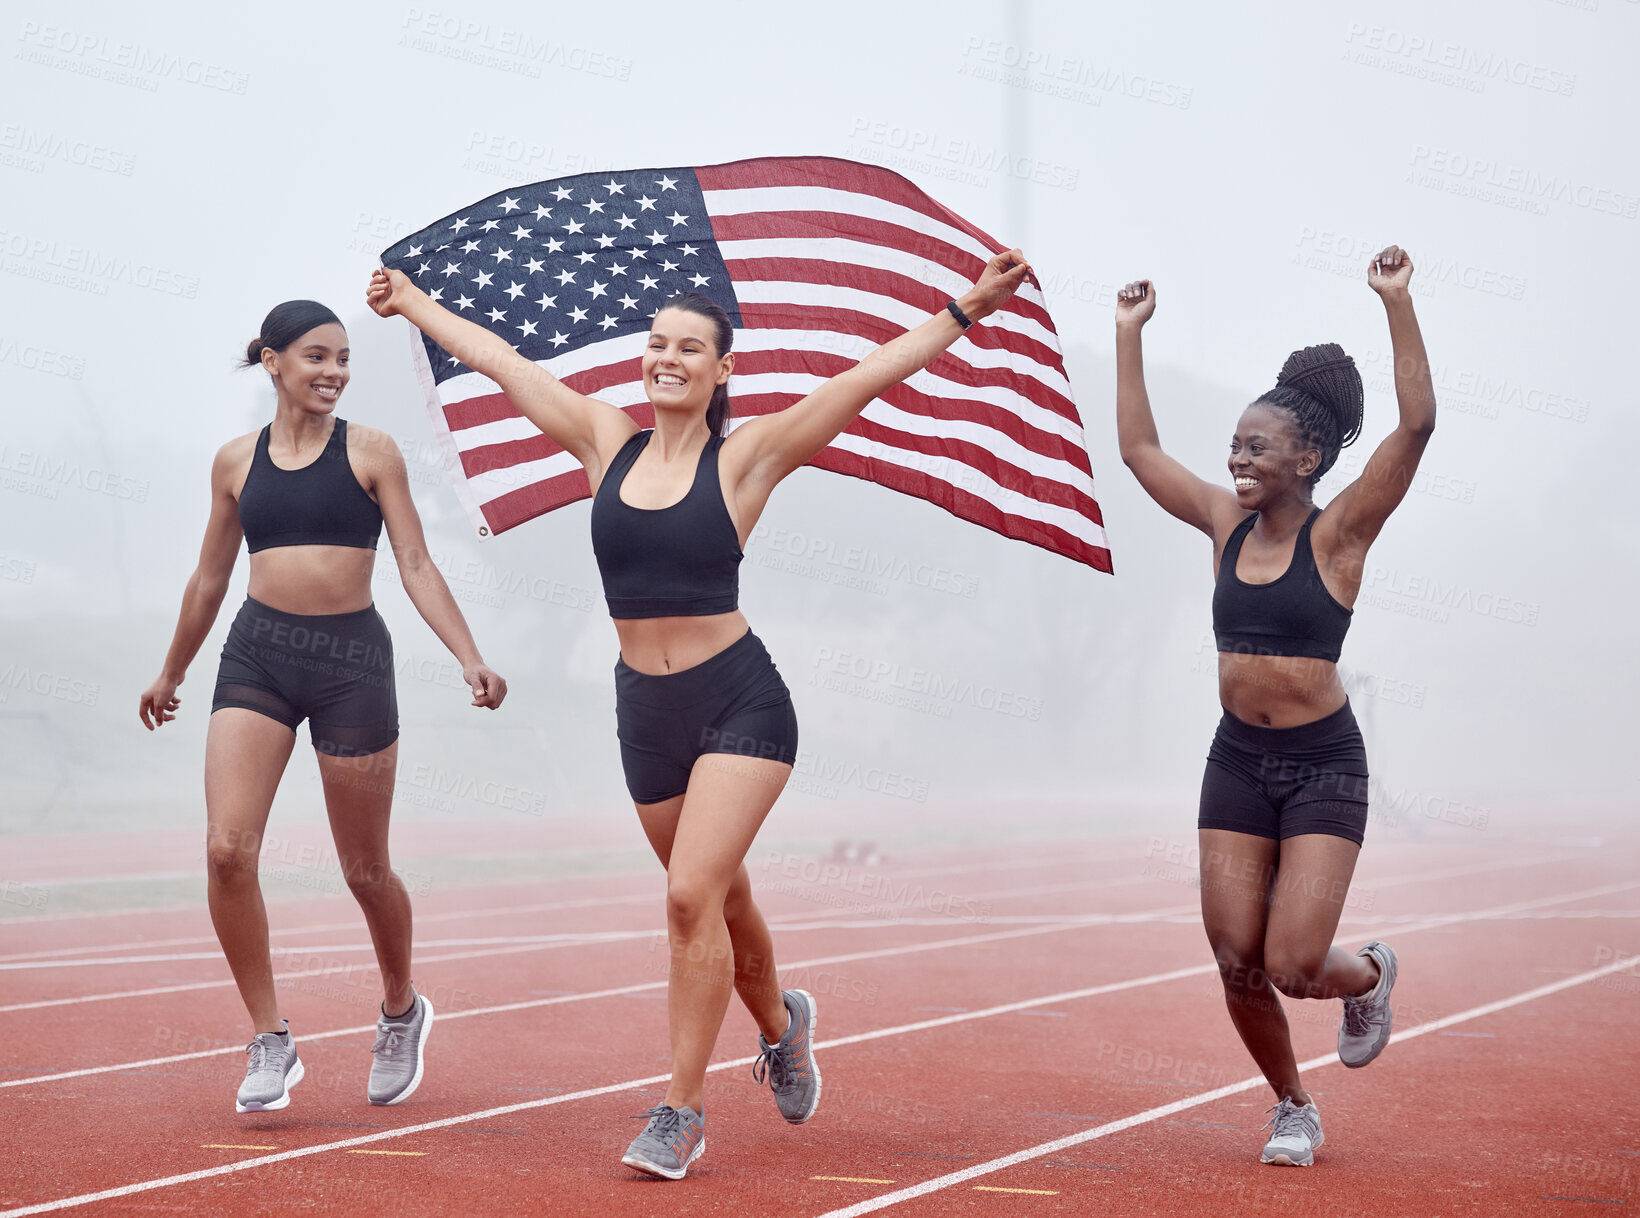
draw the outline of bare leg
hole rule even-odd
[[[1270,891],[1282,845],[1277,840],[1232,831],[1199,829],[1203,920],[1218,965],[1229,1014],[1245,1046],[1279,1098],[1289,1097],[1302,1106],[1311,1100],[1301,1083],[1284,1010],[1265,969],[1266,935]]]
[[[212,713],[208,727],[205,768],[207,819],[208,902],[214,928],[257,1034],[282,1032],[270,957],[267,918],[258,875],[259,852],[273,797],[294,745],[295,733],[276,720],[247,709],[229,706]]]
[[[787,1027],[787,1015],[780,999],[770,934],[750,895],[750,881],[742,862],[792,767],[772,760],[709,754],[696,761],[687,793],[678,801],[638,806],[648,837],[667,865],[670,954],[669,1006],[674,1071],[664,1102],[703,1111],[704,1075],[726,1010],[731,986],[739,990],[767,1040],[778,1040]],[[733,911],[741,943],[733,941],[726,916]]]
[[[1325,834],[1303,834],[1283,840],[1265,935],[1265,966],[1272,984],[1291,998],[1328,999],[1365,993],[1376,985],[1380,974],[1375,961],[1332,946],[1360,847],[1346,838]]]
[[[412,911],[407,891],[390,866],[388,836],[398,748],[397,742],[370,756],[349,758],[317,754],[331,828],[342,872],[366,919],[382,977],[384,1014],[399,1015],[411,1007]]]

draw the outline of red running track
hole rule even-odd
[[[756,1029],[732,1006],[709,1084],[709,1151],[677,1185],[636,1177],[618,1159],[664,1085],[666,1044],[660,872],[439,892],[418,902],[418,978],[439,1006],[423,1086],[404,1106],[373,1109],[363,1100],[377,990],[361,920],[345,896],[308,901],[275,912],[285,1003],[309,1073],[284,1112],[235,1116],[245,1017],[200,908],[0,925],[0,1213],[436,1213],[743,1214],[1211,1214],[1246,1206],[1334,1215],[1605,1213],[1636,1202],[1640,1136],[1634,1081],[1640,1078],[1640,872],[1635,841],[1587,847],[1385,843],[1365,857],[1339,934],[1346,945],[1381,936],[1400,952],[1396,1041],[1370,1069],[1348,1072],[1332,1058],[1338,1003],[1288,1003],[1295,1041],[1328,1134],[1312,1170],[1259,1165],[1268,1095],[1226,1018],[1185,869],[1142,841],[1078,842],[907,858],[837,877],[804,860],[757,872],[788,983],[817,993],[824,1094],[815,1120],[788,1127],[748,1074]]]

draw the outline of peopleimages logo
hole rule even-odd
[[[1502,52],[1484,51],[1443,39],[1383,26],[1352,22],[1348,28],[1346,57],[1354,62],[1440,83],[1456,85],[1472,92],[1483,92],[1488,83],[1500,82],[1570,97],[1576,86],[1576,76]]]

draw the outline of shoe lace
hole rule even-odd
[[[1307,1123],[1303,1114],[1303,1109],[1288,1098],[1284,1097],[1274,1106],[1266,1111],[1274,1114],[1262,1128],[1272,1129],[1272,1139],[1296,1132],[1308,1132],[1305,1128]]]
[[[1369,1003],[1365,998],[1346,995],[1343,999],[1343,1023],[1346,1034],[1350,1036],[1363,1036],[1370,1030]]]
[[[397,1050],[405,1037],[402,1029],[391,1027],[379,1029],[379,1035],[371,1049],[372,1055],[385,1051],[390,1056]]]
[[[247,1071],[254,1073],[266,1069],[269,1051],[269,1046],[259,1038],[255,1038],[247,1045],[245,1051],[250,1059]]]
[[[634,1114],[633,1119],[646,1119],[651,1123],[645,1132],[650,1133],[669,1143],[675,1139],[681,1127],[682,1121],[681,1112],[662,1103],[655,1106],[641,1114]]]
[[[765,1045],[759,1056],[752,1064],[751,1070],[753,1079],[759,1086],[767,1082],[778,1092],[792,1084],[795,1072],[788,1058],[788,1052],[778,1043],[774,1045]]]

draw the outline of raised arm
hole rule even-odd
[[[448,311],[396,270],[377,269],[366,292],[368,305],[382,317],[403,316],[468,368],[495,381],[520,412],[551,439],[582,462],[595,486],[602,475],[602,453],[612,453],[638,429],[634,422],[617,408],[572,390],[541,367],[517,353],[503,338]]]
[[[150,732],[174,718],[181,700],[175,693],[214,622],[227,589],[243,535],[238,516],[234,485],[238,469],[244,465],[247,436],[223,446],[214,459],[211,480],[212,505],[198,564],[186,587],[176,629],[159,678],[141,695],[138,718]]]
[[[428,551],[423,529],[410,492],[404,458],[390,435],[375,428],[349,426],[349,444],[358,443],[365,451],[365,459],[357,465],[367,471],[384,521],[404,589],[421,616],[462,666],[463,675],[473,694],[473,706],[497,709],[507,694],[506,681],[484,663],[460,609]]]
[[[783,410],[749,420],[734,430],[724,450],[740,467],[739,499],[760,504],[775,484],[808,461],[842,432],[874,398],[927,366],[959,338],[964,329],[948,309],[942,309],[923,323],[876,349],[852,368],[833,376],[800,401]],[[991,257],[975,286],[955,303],[971,322],[977,322],[1004,306],[1031,270],[1018,249]]]
[[[1399,419],[1396,427],[1372,454],[1359,477],[1335,497],[1317,522],[1318,528],[1332,528],[1339,542],[1363,555],[1410,487],[1435,424],[1436,404],[1430,367],[1409,290],[1413,264],[1408,252],[1392,245],[1376,256],[1368,268],[1368,283],[1383,301],[1390,329]]]
[[[1117,421],[1120,456],[1155,502],[1173,516],[1215,538],[1215,523],[1225,532],[1243,514],[1230,490],[1208,483],[1162,450],[1144,381],[1141,330],[1155,311],[1156,293],[1150,281],[1142,280],[1127,284],[1118,294],[1116,315]]]

